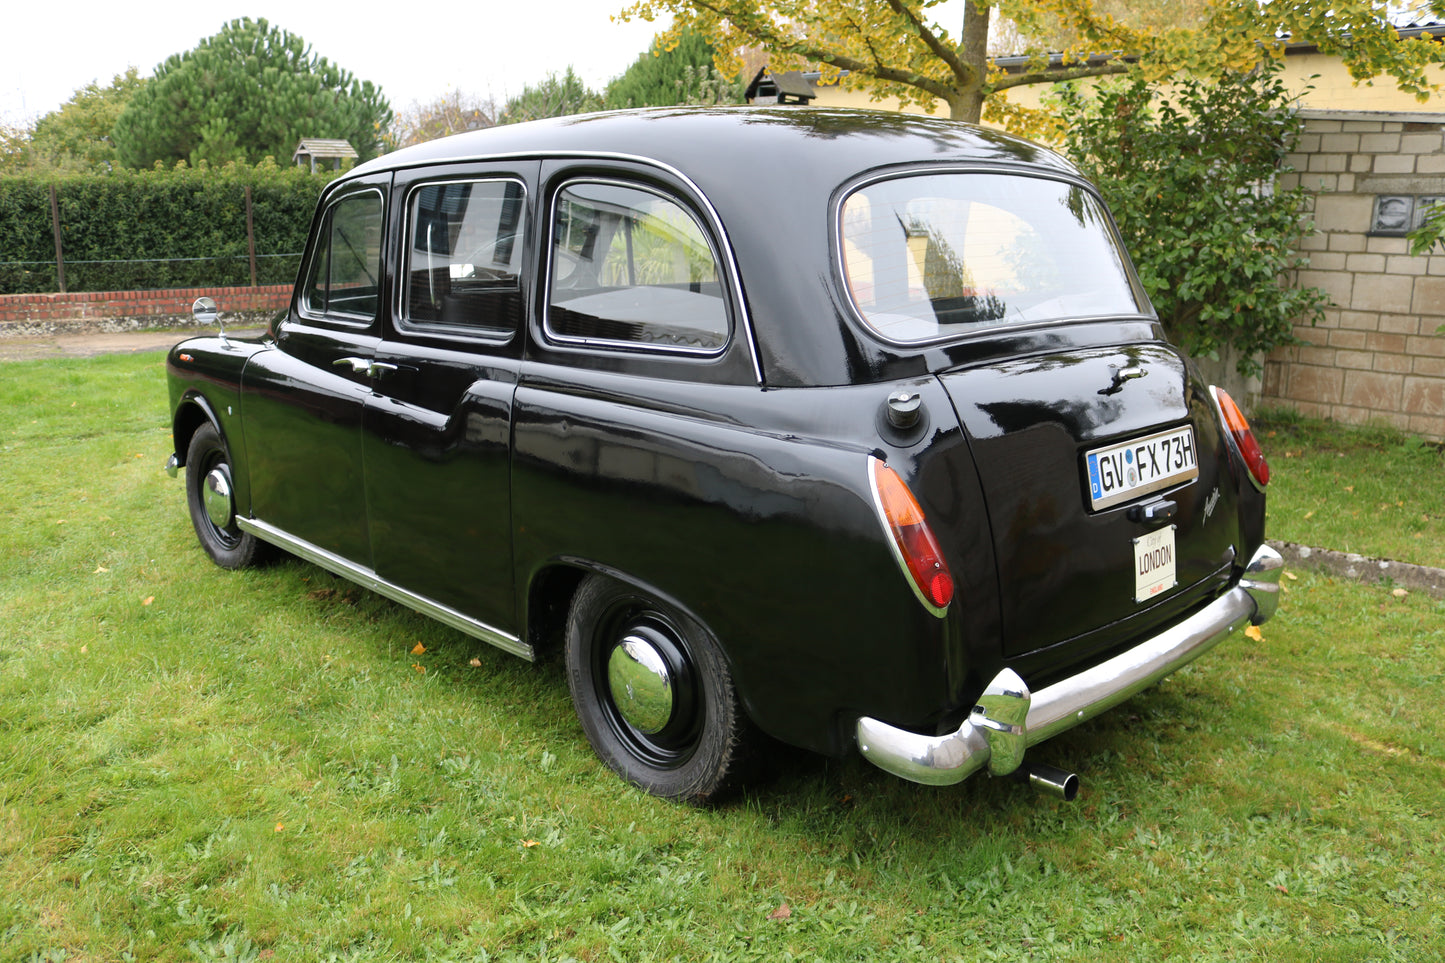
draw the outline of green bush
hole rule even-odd
[[[203,166],[58,176],[54,172],[20,174],[0,178],[0,294],[53,292],[58,290],[49,190],[56,188],[67,291],[91,291],[249,285],[250,279],[246,224],[245,188],[251,187],[258,284],[292,282],[319,193],[331,175],[278,166],[269,160],[255,166],[229,164],[222,168]]]
[[[1091,177],[1107,198],[1149,296],[1169,336],[1193,355],[1214,358],[1227,346],[1239,351],[1238,368],[1245,375],[1258,371],[1258,357],[1277,346],[1297,343],[1293,325],[1316,322],[1329,302],[1323,290],[1290,284],[1290,273],[1308,264],[1297,245],[1312,230],[1307,213],[1308,195],[1301,188],[1283,189],[1276,182],[1302,125],[1276,64],[1267,64],[1252,72],[1207,80],[1178,75],[1163,89],[1138,78],[1089,88],[1063,87],[1058,98],[1065,123],[1064,150]]]

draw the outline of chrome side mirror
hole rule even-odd
[[[207,327],[214,326],[218,328],[220,341],[224,349],[230,347],[225,335],[224,326],[220,319],[220,314],[214,300],[206,295],[195,300],[192,307],[193,316],[197,324]]]

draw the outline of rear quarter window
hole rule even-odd
[[[553,340],[709,353],[720,351],[728,340],[729,318],[716,251],[698,221],[678,201],[650,189],[608,182],[571,182],[560,191],[554,205],[546,328]]]
[[[894,342],[930,341],[997,326],[1095,316],[1140,314],[1141,308],[1106,213],[1096,198],[1082,187],[1067,182],[1012,174],[951,173],[899,177],[872,183],[850,194],[840,206],[841,261],[847,290],[860,315],[879,336]]]

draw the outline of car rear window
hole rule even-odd
[[[987,173],[948,173],[897,177],[867,185],[848,196],[840,207],[842,263],[847,288],[860,314],[877,334],[893,342],[931,341],[990,327],[1085,317],[1142,313],[1106,213],[1096,198],[1077,184],[1037,177]]]

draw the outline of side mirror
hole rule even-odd
[[[223,324],[220,320],[220,314],[214,300],[206,295],[195,300],[192,307],[193,316],[198,325],[208,326],[216,326],[219,331],[219,337],[223,348],[228,348],[229,344],[226,339]]]

